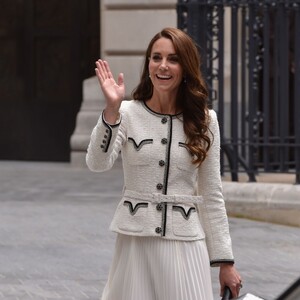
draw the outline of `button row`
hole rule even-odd
[[[156,205],[156,209],[159,211],[162,211],[163,209],[163,204],[160,203]],[[158,235],[159,234],[162,232],[162,228],[160,227],[156,227],[155,231]]]
[[[160,204],[157,204],[156,208],[158,211],[162,211],[163,209],[163,204],[159,203]],[[156,227],[155,230],[156,233],[159,234],[162,232],[162,228],[160,227]],[[166,145],[168,142],[167,138],[163,138],[162,140],[161,138],[161,143],[164,145]],[[168,120],[167,117],[163,117],[161,120],[162,124],[166,124]],[[165,162],[164,160],[160,160],[158,165],[162,167],[165,166]],[[162,190],[163,189],[163,185],[160,183],[158,183],[156,187],[157,187],[158,190]]]
[[[109,130],[107,128],[105,132],[107,133],[104,135],[104,139],[102,141],[102,145],[101,143],[100,147],[104,153],[107,142]]]

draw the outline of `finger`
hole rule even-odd
[[[118,77],[118,85],[121,86],[119,87],[124,86],[124,74],[122,73],[120,73]]]
[[[103,66],[104,68],[108,78],[113,78],[113,76],[110,69],[109,65],[107,61],[103,61]]]
[[[99,59],[97,62],[96,60],[96,66],[97,68],[95,70],[97,76],[99,80],[100,84],[104,81],[106,76],[105,75],[103,67]]]
[[[221,284],[220,289],[220,296],[222,297],[224,293],[225,287],[225,285],[223,284]]]
[[[243,286],[241,278],[238,285],[238,295],[240,291]]]
[[[235,287],[230,287],[231,292],[232,296],[232,298],[234,298],[238,297],[238,291],[236,287],[234,286]]]
[[[231,289],[233,296],[233,298],[238,297],[240,292],[240,290],[242,286],[241,282],[237,283],[236,282],[235,287],[234,285]]]
[[[95,73],[97,77],[98,81],[100,85],[101,87],[102,85],[103,79],[102,78],[98,69],[99,68],[95,68]]]

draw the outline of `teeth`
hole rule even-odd
[[[157,75],[158,78],[163,79],[170,79],[171,77],[172,76],[162,75]]]

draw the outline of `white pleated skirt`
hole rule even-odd
[[[213,300],[213,296],[209,260],[205,240],[189,241],[184,241],[168,240],[157,237],[140,237],[118,234],[116,242],[115,251],[107,282],[102,295],[102,300]]]

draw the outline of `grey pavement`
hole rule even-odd
[[[94,300],[99,299],[106,279],[114,248],[115,234],[107,229],[121,195],[122,183],[122,173],[119,163],[111,171],[103,173],[93,173],[86,169],[72,167],[67,163],[42,163],[1,161],[0,166],[0,299],[10,300],[45,299],[79,300],[90,299]],[[249,292],[267,299],[274,299],[300,276],[300,228],[230,217],[230,226],[237,267],[242,275],[244,282],[242,293]],[[219,299],[218,274],[217,269],[212,269],[213,284],[215,299]]]

